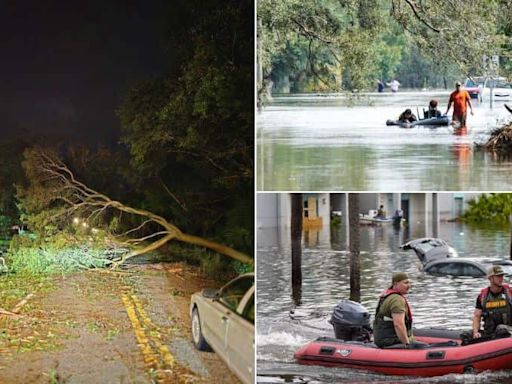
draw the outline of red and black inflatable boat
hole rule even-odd
[[[436,376],[455,373],[480,372],[487,370],[495,370],[512,369],[512,337],[491,340],[462,346],[459,341],[428,336],[414,336],[417,340],[429,343],[437,342],[421,349],[388,348],[384,349],[376,347],[373,343],[353,341],[345,341],[333,338],[320,338],[304,346],[295,353],[295,359],[300,364],[363,369],[391,375],[426,376]]]

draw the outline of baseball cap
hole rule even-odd
[[[498,265],[494,265],[490,267],[487,272],[487,277],[502,275],[506,274],[505,273],[502,267]]]
[[[461,82],[458,81],[454,84],[457,86],[461,86]]]
[[[401,281],[406,280],[409,278],[407,274],[408,273],[402,272],[397,272],[393,274],[392,279],[392,284],[394,284]]]

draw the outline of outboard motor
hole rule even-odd
[[[403,211],[399,209],[398,208],[395,212],[394,216],[392,217],[393,221],[393,226],[398,227],[400,227],[402,221],[403,215]]]
[[[336,306],[329,322],[333,325],[335,336],[338,339],[349,341],[361,341],[368,342],[371,340],[372,330],[370,323],[370,315],[366,308],[359,303],[346,299],[342,299]]]

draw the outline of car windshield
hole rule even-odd
[[[466,87],[477,87],[484,84],[485,80],[485,78],[483,77],[473,77],[471,78],[467,78],[464,85]]]
[[[234,311],[236,311],[237,308],[248,289],[251,288],[254,283],[254,280],[252,276],[245,276],[247,277],[240,278],[232,282],[223,288],[220,293],[219,300],[226,306]]]
[[[426,268],[426,271],[433,274],[443,275],[464,276],[469,276],[476,277],[483,276],[485,273],[476,266],[471,263],[466,262],[452,261],[444,262],[437,263],[431,266]]]

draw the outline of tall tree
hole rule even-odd
[[[123,128],[123,141],[129,148],[133,164],[139,176],[138,184],[147,188],[147,199],[169,211],[174,222],[194,232],[215,238],[249,252],[253,250],[253,203],[254,199],[253,174],[253,68],[253,2],[249,0],[207,1],[174,1],[167,17],[169,32],[166,41],[168,49],[174,52],[176,59],[169,74],[142,83],[128,94],[119,112]]]

